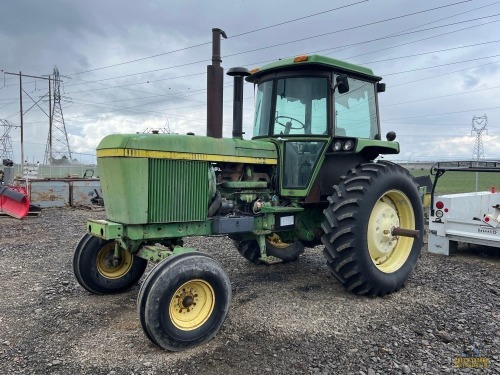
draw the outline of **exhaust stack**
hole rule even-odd
[[[224,31],[218,28],[212,28],[212,65],[207,65],[207,136],[215,138],[222,138],[223,129],[222,125],[223,117],[223,69],[220,65],[221,61],[220,48],[220,42],[221,36],[227,40],[227,37]]]
[[[246,68],[242,67],[235,67],[228,70],[227,75],[234,77],[233,104],[233,127],[232,136],[233,138],[242,139],[244,134],[242,130],[243,104],[243,84],[244,86],[243,78],[251,74]]]

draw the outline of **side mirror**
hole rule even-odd
[[[340,74],[342,75],[338,75],[336,79],[336,85],[340,94],[343,94],[348,92],[349,90],[348,77],[344,74]]]
[[[384,83],[382,83],[378,82],[376,88],[377,88],[377,92],[385,92],[386,88],[386,84]]]
[[[386,139],[389,141],[394,141],[396,138],[396,133],[393,131],[389,131],[386,136]]]

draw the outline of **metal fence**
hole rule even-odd
[[[56,166],[44,165],[36,163],[38,164],[24,164],[24,171],[21,170],[21,165],[17,164],[14,165],[14,174],[16,178],[87,178],[98,177],[98,170],[96,165],[76,165]]]

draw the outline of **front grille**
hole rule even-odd
[[[208,170],[209,166],[207,162],[158,159],[149,159],[149,180],[148,221],[152,223],[184,222],[195,221],[207,220],[208,200]]]

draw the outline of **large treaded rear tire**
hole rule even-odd
[[[399,290],[405,283],[412,272],[420,255],[423,244],[424,225],[422,204],[418,190],[413,178],[404,168],[389,162],[381,161],[363,164],[350,171],[335,188],[334,194],[328,198],[330,205],[324,210],[325,220],[322,225],[325,234],[321,237],[325,246],[324,253],[328,266],[332,273],[346,289],[356,294],[371,296],[381,296]],[[415,239],[407,237],[392,237],[386,230],[398,226],[407,229],[420,230],[420,237]]]

